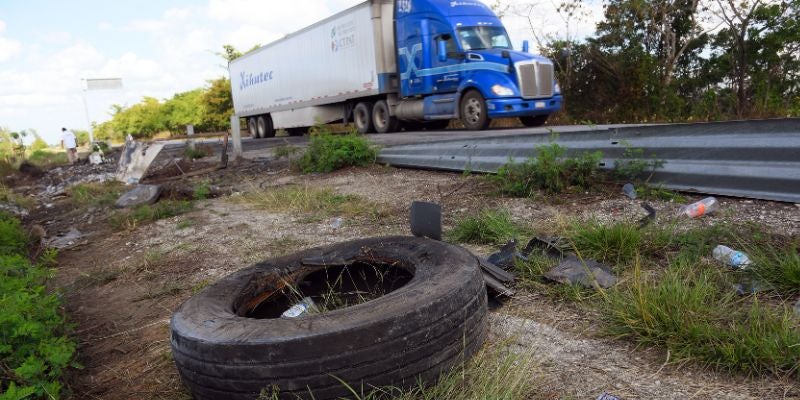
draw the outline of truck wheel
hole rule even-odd
[[[372,117],[373,106],[371,103],[359,102],[353,110],[353,118],[355,126],[358,132],[362,134],[370,133],[374,132],[373,118]]]
[[[373,121],[375,129],[378,133],[392,133],[397,131],[399,127],[399,120],[395,117],[390,115],[389,106],[385,100],[380,100],[373,106]]]
[[[258,138],[257,125],[256,118],[247,118],[248,124],[248,130],[252,138]]]
[[[490,120],[488,117],[485,99],[477,90],[471,90],[464,95],[461,102],[461,115],[463,124],[467,130],[484,130],[489,126]]]
[[[269,138],[275,136],[275,132],[271,118],[268,114],[263,116],[259,116],[256,120],[256,133],[258,138]]]
[[[538,127],[544,125],[550,115],[542,115],[538,116],[519,117],[519,118],[523,125],[527,127]]]
[[[261,262],[228,275],[187,300],[173,315],[170,323],[172,354],[182,379],[197,400],[226,399],[255,399],[263,389],[279,388],[278,398],[338,399],[353,396],[349,388],[416,387],[420,382],[433,383],[444,372],[470,358],[481,346],[487,334],[487,294],[477,258],[462,248],[430,239],[398,236],[362,239],[314,249]],[[314,283],[325,286],[312,276],[323,277],[336,268],[357,271],[356,266],[376,268],[382,265],[393,266],[413,276],[379,298],[343,309],[293,318],[271,318],[264,313],[257,319],[258,311],[277,304],[278,315],[286,308],[274,294],[287,287],[308,288]]]

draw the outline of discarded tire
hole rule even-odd
[[[228,276],[186,301],[174,314],[171,321],[173,357],[183,380],[196,399],[254,399],[263,391],[269,392],[279,389],[281,398],[308,398],[325,399],[351,395],[348,386],[359,392],[375,387],[409,387],[417,384],[419,379],[431,383],[442,373],[472,356],[480,347],[486,337],[486,293],[477,258],[462,248],[428,239],[409,237],[384,237],[358,240],[310,250],[262,262]],[[354,265],[383,265],[409,277],[404,285],[370,301],[329,312],[292,318],[275,318],[274,307],[287,307],[276,298],[294,283],[313,285],[303,280],[322,272],[327,276],[334,267],[344,271]],[[271,318],[250,318],[259,313],[271,314]]]

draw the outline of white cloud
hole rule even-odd
[[[22,43],[18,41],[1,36],[0,37],[0,63],[4,62],[11,59],[21,53],[22,49]],[[0,36],[5,32],[7,26],[4,20],[0,20]]]

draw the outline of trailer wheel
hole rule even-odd
[[[358,132],[364,134],[369,133],[373,133],[375,130],[372,116],[373,106],[371,103],[359,102],[353,110],[353,121]]]
[[[259,138],[267,138],[275,136],[275,132],[272,121],[271,117],[268,115],[258,116],[257,123],[257,132]]]
[[[471,90],[464,95],[461,102],[461,114],[463,125],[469,130],[484,130],[489,126],[490,120],[487,114],[486,102],[481,93],[475,90]]]
[[[389,106],[385,100],[380,100],[374,104],[372,117],[375,129],[378,133],[392,133],[397,131],[399,127],[399,120],[395,117],[390,115]]]
[[[540,115],[538,116],[518,117],[524,126],[529,127],[538,127],[544,125],[550,115]]]
[[[256,123],[256,118],[251,117],[247,119],[248,126],[248,130],[252,138],[258,138],[258,135]]]

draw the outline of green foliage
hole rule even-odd
[[[273,156],[277,159],[285,158],[289,158],[300,151],[301,151],[301,148],[287,143],[287,144],[280,145],[273,148]]]
[[[468,215],[458,220],[448,235],[449,240],[460,243],[490,244],[501,245],[514,238],[523,231],[512,220],[511,215],[507,210],[497,209],[485,209],[474,215]]]
[[[314,128],[307,148],[302,156],[297,162],[299,168],[303,173],[320,172],[326,173],[349,166],[364,166],[374,163],[378,151],[365,137],[354,132],[342,135],[331,134],[330,128],[320,124]]]
[[[184,150],[184,157],[189,160],[194,160],[202,158],[208,155],[204,147],[197,146],[193,148],[188,146]]]
[[[657,185],[655,186],[644,183],[641,183],[635,186],[637,197],[643,200],[653,200],[672,201],[682,203],[687,202],[686,197],[675,191],[667,189]]]
[[[103,183],[85,183],[75,185],[67,189],[67,193],[70,197],[72,204],[77,207],[99,207],[112,205],[119,197],[122,191],[122,187],[120,183],[116,182],[105,182]]]
[[[615,160],[614,175],[619,179],[629,180],[637,182],[646,181],[648,177],[646,175],[654,171],[659,168],[663,167],[663,160],[647,159],[644,154],[644,150],[640,148],[633,148],[629,143],[623,142],[625,148],[621,159]]]
[[[779,375],[796,372],[800,364],[800,331],[788,310],[775,310],[755,299],[749,307],[740,307],[730,291],[720,291],[725,283],[717,269],[689,263],[679,263],[670,267],[660,279],[645,276],[637,265],[633,280],[621,288],[608,291],[608,302],[604,310],[612,334],[633,339],[641,344],[665,346],[678,359],[693,359],[718,368],[756,373],[773,373]]]
[[[604,19],[598,22],[593,37],[555,40],[545,44],[544,54],[555,61],[557,78],[561,85],[565,102],[566,120],[591,120],[600,123],[627,123],[640,122],[732,119],[797,116],[800,109],[800,60],[796,56],[800,46],[800,0],[776,2],[710,2],[668,1],[610,0],[604,3]],[[723,23],[713,32],[705,31],[709,18]],[[561,15],[566,20],[573,20],[568,15]]]
[[[323,188],[308,186],[293,186],[274,188],[261,191],[250,192],[238,198],[239,200],[269,211],[300,213],[309,214],[312,220],[318,220],[323,217],[338,216],[367,216],[377,220],[386,216],[389,212],[380,206],[355,195],[349,194],[340,194],[329,188]]]
[[[0,315],[0,364],[3,368],[0,384],[0,399],[22,399],[30,396],[53,399],[60,398],[62,386],[60,380],[63,372],[72,365],[76,344],[64,334],[66,322],[61,312],[61,299],[56,294],[48,293],[46,282],[54,273],[44,264],[32,264],[25,256],[25,235],[20,226],[19,221],[3,214],[0,218],[0,309],[4,310]]]
[[[182,200],[163,200],[151,205],[141,205],[132,210],[117,211],[109,216],[109,223],[117,229],[133,229],[142,223],[147,223],[183,214],[192,210],[194,206],[193,202]]]
[[[115,111],[112,120],[112,126],[115,132],[119,132],[122,136],[130,135],[135,138],[148,138],[166,129],[166,119],[162,110],[162,105],[156,98],[150,97],[144,97],[141,102],[127,108],[119,106],[114,106]]]
[[[643,234],[635,225],[623,223],[605,225],[594,221],[586,224],[575,224],[571,227],[569,236],[582,257],[615,264],[630,262],[642,251]]]
[[[160,114],[163,114],[164,128],[174,134],[182,135],[186,133],[186,125],[192,125],[202,128],[203,120],[203,109],[201,106],[204,93],[203,89],[196,89],[191,91],[176,94],[170,99],[164,102],[161,106]]]
[[[501,167],[496,174],[489,179],[497,184],[501,193],[516,197],[531,197],[539,190],[543,190],[549,193],[560,193],[568,187],[574,185],[584,187],[590,185],[598,173],[599,162],[602,157],[602,152],[585,152],[576,158],[565,158],[568,149],[556,143],[537,146],[535,157],[531,157],[525,163],[514,163],[513,160]]]
[[[28,156],[28,161],[36,166],[47,169],[59,165],[63,165],[68,163],[68,159],[67,154],[63,151],[35,150]]]
[[[210,181],[204,180],[195,185],[193,192],[193,198],[196,200],[203,200],[209,198],[211,191]]]
[[[796,245],[791,245],[784,248],[776,246],[763,246],[743,245],[742,249],[748,256],[753,261],[753,265],[749,268],[751,273],[756,280],[767,283],[769,286],[783,295],[790,296],[800,293],[800,254]]]
[[[230,126],[230,118],[233,114],[233,104],[231,90],[231,84],[228,78],[223,77],[209,81],[209,85],[204,91],[201,99],[201,103],[203,110],[203,126],[206,130],[217,131],[228,129]]]

